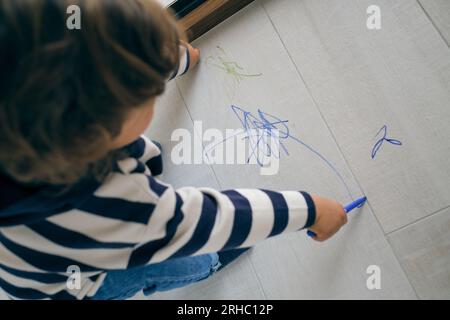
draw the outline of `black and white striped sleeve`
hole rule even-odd
[[[185,44],[180,44],[179,49],[180,47],[180,59],[176,68],[169,80],[171,80],[175,78],[185,74],[189,69],[190,67],[191,59],[190,54],[188,49]]]
[[[295,231],[312,226],[315,221],[315,207],[313,201],[308,193],[296,191],[273,191],[258,189],[242,189],[230,190],[221,192],[213,189],[188,187],[176,189],[162,183],[153,177],[148,177],[146,184],[149,192],[158,196],[158,200],[148,221],[147,230],[130,256],[129,267],[145,264],[159,262],[174,258],[222,251],[235,248],[249,247],[267,238],[283,233]]]

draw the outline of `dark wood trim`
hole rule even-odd
[[[194,40],[212,28],[249,4],[255,0],[208,0],[190,13],[181,19],[180,22],[183,27],[186,31],[190,41]]]
[[[199,6],[207,1],[208,0],[178,0],[170,6],[170,10],[171,8],[175,13],[177,18],[180,19],[196,9]]]

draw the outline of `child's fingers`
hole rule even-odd
[[[312,230],[308,230],[312,232],[309,233],[311,238],[316,241],[321,242],[322,242],[328,239],[329,237],[323,235]]]
[[[198,63],[200,59],[200,50],[197,48],[193,48],[193,47],[189,45],[188,48],[191,58],[190,69],[196,66]]]
[[[200,59],[200,53],[201,55],[200,49],[196,48],[195,48],[190,44],[183,41],[180,41],[181,45],[187,50],[189,54],[189,58],[190,62],[189,65],[189,69],[191,69],[197,65]]]
[[[324,236],[320,235],[316,235],[312,237],[312,239],[318,242],[323,242],[329,239],[332,236]]]
[[[308,235],[310,235],[312,239],[318,241],[318,242],[322,242],[329,239],[336,234],[347,221],[346,218],[342,223],[342,225],[333,229],[327,230],[325,231],[321,229],[318,230],[317,228],[313,227],[309,229],[308,230]]]
[[[200,49],[198,48],[191,47],[190,50],[191,50],[191,54],[197,59],[201,58],[200,57]]]

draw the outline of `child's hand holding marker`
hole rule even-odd
[[[322,241],[326,240],[336,233],[343,225],[347,223],[347,219],[346,214],[356,208],[363,206],[367,199],[366,197],[360,198],[343,207],[338,203],[336,201],[316,196],[312,196],[316,209],[316,219],[315,224],[307,231],[307,235],[318,241]]]
[[[333,200],[321,197],[315,195],[311,195],[315,205],[316,211],[316,219],[314,225],[308,229],[312,231],[316,234],[312,238],[317,241],[324,241],[328,239],[334,235],[341,227],[347,223],[347,218],[346,214],[342,205],[337,202]]]

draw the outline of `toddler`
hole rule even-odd
[[[143,290],[146,295],[183,286],[205,279],[232,261],[246,249],[269,237],[308,228],[317,234],[314,240],[323,241],[332,236],[347,220],[341,205],[334,201],[299,191],[274,191],[258,189],[243,189],[220,191],[208,188],[187,187],[176,189],[158,179],[162,171],[161,146],[141,135],[151,122],[156,98],[163,93],[168,80],[183,74],[195,66],[201,53],[186,42],[172,15],[153,0],[1,0],[0,5],[0,286],[11,299],[126,299]],[[70,30],[66,27],[67,7],[76,4],[81,10],[81,29]]]

